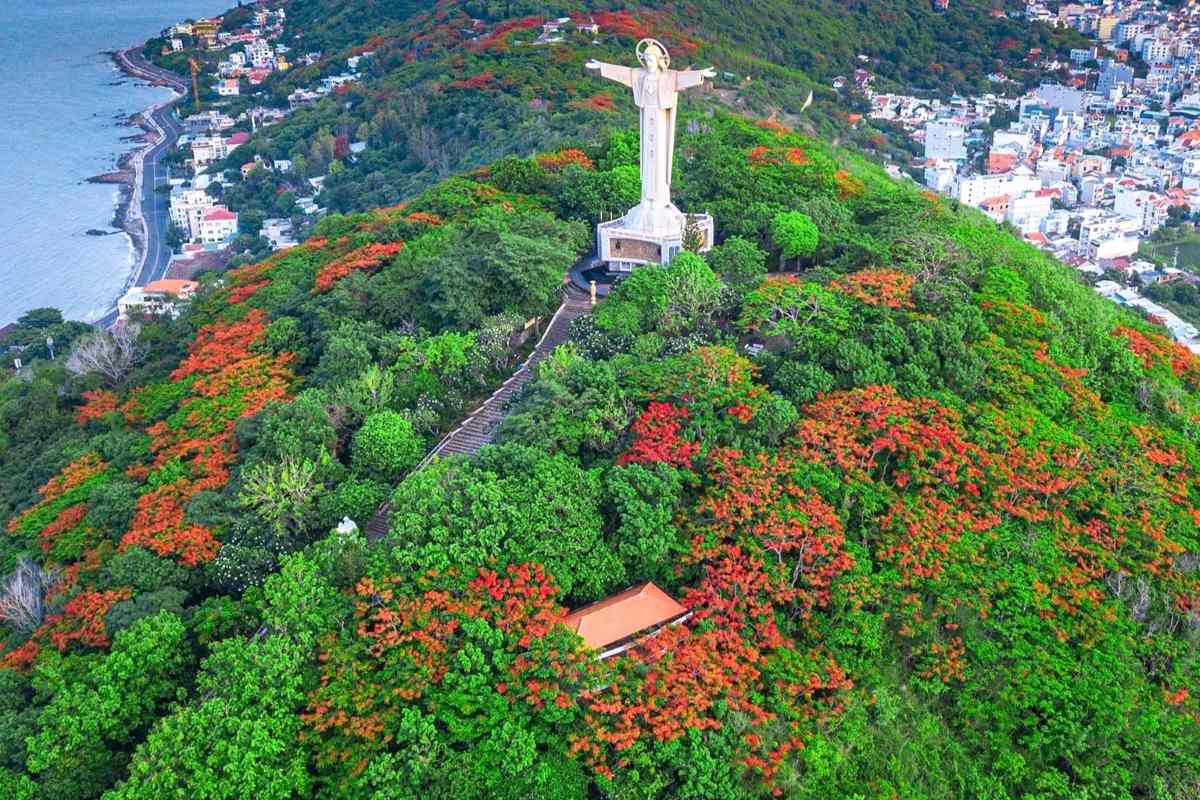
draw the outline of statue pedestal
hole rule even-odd
[[[664,206],[649,206],[642,202],[620,218],[597,225],[597,253],[600,260],[607,263],[611,272],[630,272],[634,267],[648,264],[667,265],[680,252],[687,217],[672,204]],[[692,215],[703,237],[702,251],[708,251],[713,246],[714,222],[709,214]]]

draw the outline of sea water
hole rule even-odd
[[[172,91],[135,82],[119,73],[104,51],[122,49],[156,35],[161,29],[182,19],[216,15],[234,4],[234,0],[23,0],[5,4],[4,24],[0,26],[0,326],[33,307],[58,306],[68,318],[92,321],[111,308],[131,274],[134,256],[129,238],[112,227],[119,186],[88,184],[85,178],[114,170],[118,156],[136,146],[121,139],[142,131],[121,124],[128,116],[172,96]],[[87,235],[89,229],[114,232],[105,236]]]

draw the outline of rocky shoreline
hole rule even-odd
[[[130,214],[134,188],[140,180],[141,159],[135,157],[155,144],[153,130],[146,121],[142,111],[117,124],[124,126],[139,127],[143,132],[127,137],[123,137],[123,141],[140,143],[134,149],[121,154],[117,160],[115,170],[86,178],[86,182],[94,184],[109,184],[119,186],[119,194],[110,226],[130,236],[134,253],[134,261],[126,287],[135,279],[137,267],[145,247],[145,234],[141,222],[132,218]],[[112,58],[115,65],[128,77],[138,79],[139,77],[127,71],[115,52],[105,53]]]
[[[163,107],[174,103],[182,97],[177,86],[169,81],[132,67],[127,54],[137,50],[138,46],[124,50],[103,52],[126,78],[150,85],[171,88],[177,92],[177,96],[122,119],[118,125],[140,128],[140,132],[121,138],[125,142],[135,144],[134,148],[119,156],[114,170],[87,178],[88,183],[117,185],[119,193],[111,226],[129,236],[134,254],[134,260],[125,288],[135,283],[141,270],[149,232],[139,210],[144,158],[148,152],[160,142],[160,133],[150,120],[150,115]],[[107,234],[100,230],[89,235]]]

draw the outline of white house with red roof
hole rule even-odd
[[[239,131],[229,136],[225,141],[226,153],[232,152],[238,147],[248,142],[250,138],[250,134],[244,131]]]
[[[221,243],[231,238],[236,234],[238,227],[238,215],[222,206],[216,206],[204,213],[200,225],[200,241],[206,244],[216,244]]]

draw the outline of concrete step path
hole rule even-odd
[[[537,365],[568,339],[570,325],[574,320],[591,312],[592,307],[588,295],[572,286],[567,286],[565,297],[530,356],[502,385],[455,429],[445,436],[413,471],[420,471],[436,459],[452,455],[473,456],[492,440],[494,433],[509,413],[509,403],[535,375]],[[386,535],[389,526],[391,501],[382,506],[366,527],[367,540],[374,543]]]

